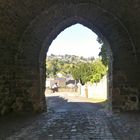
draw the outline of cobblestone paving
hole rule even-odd
[[[56,96],[52,96],[54,97],[48,97],[48,99],[49,111],[44,113],[36,120],[30,125],[23,128],[16,132],[12,135],[4,139],[9,140],[127,140],[131,139],[132,140],[139,140],[140,138],[138,134],[137,137],[133,138],[128,135],[130,131],[125,128],[130,128],[121,122],[119,117],[117,116],[113,117],[102,105],[85,102],[77,102],[71,98],[69,100],[65,100],[67,99]]]

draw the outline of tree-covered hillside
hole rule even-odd
[[[46,61],[47,77],[56,77],[58,73],[61,73],[64,77],[68,75],[68,74],[72,75],[75,80],[80,81],[83,85],[88,82],[94,83],[95,82],[99,82],[102,77],[107,73],[107,68],[102,62],[100,59],[95,60],[94,57],[86,58],[73,55],[55,55],[51,54],[53,55],[47,57]]]

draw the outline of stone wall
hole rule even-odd
[[[108,98],[108,91],[107,87],[108,89],[107,80],[107,76],[104,76],[99,83],[89,84],[88,84],[85,86],[81,86],[80,95],[83,97],[91,98],[101,100],[107,100]],[[87,89],[87,93],[86,94],[85,89]]]
[[[130,87],[120,87],[122,88],[117,88],[113,90],[113,99],[114,109],[119,109],[121,111],[126,111],[135,110],[139,110],[139,93],[137,89],[138,88]]]
[[[138,106],[138,102],[140,86],[140,46],[140,40],[139,38],[140,34],[139,29],[140,31],[140,1],[136,0],[118,0],[116,1],[108,0],[41,0],[43,1],[35,0],[22,1],[14,0],[10,1],[6,0],[0,0],[0,69],[1,67],[0,76],[0,114],[4,114],[11,111],[17,112],[30,111],[40,111],[44,110],[45,104],[45,98],[44,94],[45,88],[45,59],[46,53],[53,39],[62,31],[73,24],[80,23],[86,26],[103,38],[107,40],[112,52],[112,76],[113,78],[111,87],[109,87],[110,93],[113,93],[113,106],[117,106],[118,102],[121,97],[115,97],[116,90],[117,88],[119,94],[124,96],[124,92],[134,93],[136,96],[128,95],[123,102],[122,110],[130,108],[129,102],[136,104],[131,108],[136,110],[140,108],[134,106]]]

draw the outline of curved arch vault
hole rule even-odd
[[[109,100],[112,104],[112,108],[115,109],[115,108],[123,110],[139,110],[139,94],[138,90],[139,80],[137,76],[138,70],[137,66],[138,62],[138,58],[136,55],[136,47],[130,34],[125,25],[115,13],[109,11],[95,3],[89,2],[85,3],[79,2],[76,3],[72,2],[64,3],[55,4],[45,9],[35,16],[30,23],[26,27],[20,36],[17,44],[18,48],[14,58],[15,68],[12,76],[14,77],[12,91],[15,96],[11,99],[12,101],[7,104],[6,97],[4,97],[4,103],[0,107],[2,114],[10,110],[18,112],[19,111],[41,111],[45,109],[45,98],[44,94],[45,86],[45,65],[46,53],[51,43],[61,31],[70,26],[74,24],[79,23],[87,27],[92,30],[103,39],[108,42],[112,53],[111,61],[112,65],[111,72],[112,70],[112,77],[110,78],[109,91]],[[14,95],[9,95],[9,97]],[[7,107],[4,109],[5,105]]]

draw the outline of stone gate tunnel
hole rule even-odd
[[[111,101],[113,109],[126,110],[140,110],[139,101],[140,103],[140,51],[140,16],[140,0],[116,0],[118,1],[110,0],[37,0],[31,1],[33,0],[11,0],[13,1],[5,0],[6,1],[0,0],[0,53],[1,51],[0,60],[0,115],[10,112],[22,112],[31,111],[39,112],[45,110],[45,98],[44,94],[45,88],[45,76],[46,72],[45,67],[45,63],[46,53],[51,43],[61,31],[74,24],[79,23],[87,27],[93,31],[109,44],[112,54],[111,60],[112,64],[109,88],[109,100]]]

